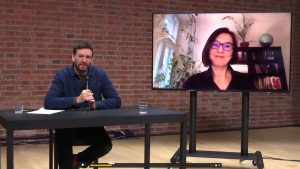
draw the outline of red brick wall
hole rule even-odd
[[[299,52],[300,37],[299,2],[295,0],[283,0],[279,1],[269,0],[253,1],[243,0],[237,1],[213,0],[209,1],[181,0],[96,0],[77,1],[69,0],[64,1],[58,0],[0,0],[0,109],[12,109],[15,100],[23,100],[26,108],[38,108],[43,106],[43,99],[55,72],[64,66],[71,63],[71,46],[77,40],[82,39],[89,40],[95,48],[95,64],[105,68],[122,98],[123,106],[136,106],[140,100],[146,101],[152,106],[187,112],[189,111],[189,93],[182,91],[165,91],[151,90],[152,52],[152,13],[175,12],[226,12],[247,11],[251,12],[258,11],[293,11],[293,19],[291,93],[250,93],[250,128],[299,125],[299,107],[300,90],[299,71],[300,67]],[[198,131],[209,130],[218,130],[239,129],[241,121],[241,93],[198,92]],[[155,134],[177,132],[178,125],[170,124],[152,126]],[[111,129],[126,128],[134,129],[135,132],[142,132],[143,125],[135,126],[120,126],[110,127]],[[35,135],[35,130],[27,133]]]

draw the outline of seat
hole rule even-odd
[[[49,129],[49,168],[52,169],[58,169],[58,164],[57,153],[55,143],[55,139],[53,129]],[[74,139],[73,142],[73,146],[83,146],[90,145],[89,141],[85,139]],[[98,163],[98,159],[94,161],[94,163]],[[98,169],[98,167],[93,167],[94,169]]]

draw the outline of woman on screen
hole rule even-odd
[[[253,82],[247,73],[243,73],[233,70],[230,64],[236,63],[238,55],[237,52],[237,41],[233,32],[232,32],[227,28],[219,28],[212,33],[208,39],[204,47],[202,54],[202,61],[204,65],[208,67],[208,70],[193,75],[186,80],[183,85],[183,88],[187,90],[249,90],[253,89]]]

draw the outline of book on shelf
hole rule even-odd
[[[255,81],[255,85],[257,89],[269,89],[278,90],[282,89],[282,87],[280,77],[276,76],[267,76],[265,77],[260,77]]]
[[[254,72],[258,74],[264,74],[269,75],[278,74],[279,70],[278,72],[279,68],[278,70],[278,64],[276,63],[271,63],[267,64],[255,64],[254,67]]]

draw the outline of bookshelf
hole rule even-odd
[[[238,64],[244,64],[248,65],[248,73],[252,76],[254,80],[254,84],[257,89],[264,90],[287,90],[287,82],[286,78],[284,65],[282,52],[280,47],[238,47]]]

